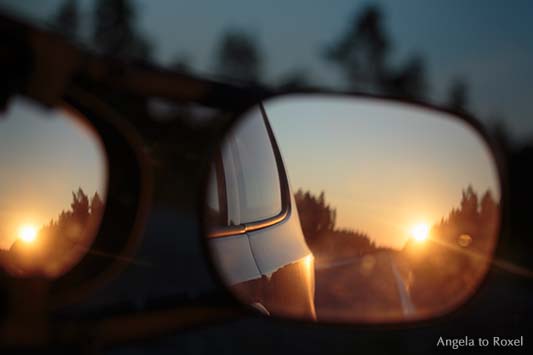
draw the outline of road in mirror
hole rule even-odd
[[[56,278],[68,271],[88,253],[99,226],[104,209],[107,178],[107,163],[102,144],[97,136],[82,119],[80,115],[66,109],[46,110],[28,101],[14,98],[0,117],[0,269],[14,277],[37,277]]]
[[[249,111],[230,133],[214,159],[208,196],[208,243],[223,280],[239,299],[270,315],[335,322],[388,323],[430,318],[453,310],[471,296],[487,271],[499,229],[500,184],[496,166],[489,148],[481,137],[471,126],[451,115],[412,105],[375,99],[317,95],[283,96],[264,103],[264,116],[259,108]],[[260,206],[271,206],[270,219],[261,214],[255,221],[239,220],[244,208],[248,217]]]

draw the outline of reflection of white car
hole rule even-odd
[[[312,255],[305,242],[294,200],[280,152],[265,113],[262,109],[256,108],[248,113],[228,136],[213,162],[208,197],[209,246],[225,283],[230,284],[235,294],[240,300],[258,307],[264,312],[310,318],[315,318],[314,299],[314,264]]]

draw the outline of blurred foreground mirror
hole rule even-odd
[[[78,113],[65,109],[46,110],[28,101],[16,98],[0,116],[0,267],[12,277],[38,277],[55,278],[70,270],[89,250],[98,229],[104,208],[107,178],[107,162],[103,147],[98,137]]]
[[[270,100],[246,113],[232,129],[213,158],[206,204],[208,243],[215,265],[223,281],[238,299],[269,315],[332,322],[382,323],[431,318],[453,310],[471,296],[487,271],[499,231],[500,182],[496,164],[487,143],[472,125],[452,115],[413,105],[377,99],[327,95],[291,95]]]

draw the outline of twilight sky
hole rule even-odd
[[[531,38],[531,19],[533,15],[533,2],[525,0],[503,1],[499,0],[473,1],[453,0],[429,3],[423,0],[398,1],[394,0],[366,1],[338,0],[334,2],[305,0],[286,1],[210,0],[169,0],[147,1],[135,0],[139,29],[151,40],[154,50],[154,61],[164,65],[177,58],[186,58],[195,72],[208,75],[217,74],[214,69],[215,50],[222,33],[229,29],[242,29],[255,35],[263,53],[265,82],[274,82],[293,70],[305,70],[308,79],[325,87],[343,88],[346,82],[337,70],[322,58],[321,51],[344,31],[354,14],[369,4],[379,4],[384,15],[384,25],[392,43],[391,58],[393,64],[399,65],[406,61],[410,54],[418,53],[424,57],[429,80],[429,97],[433,103],[443,103],[451,83],[458,77],[469,84],[470,107],[475,115],[492,126],[494,117],[499,116],[516,139],[522,141],[533,138],[531,93],[533,89],[533,42]],[[24,1],[0,0],[0,6],[42,22],[49,21],[62,0],[30,0]],[[80,0],[83,28],[90,28],[94,0]]]
[[[52,111],[41,109],[27,100],[17,99],[11,105],[0,121],[0,249],[8,249],[17,236],[17,229],[24,225],[41,226],[56,218],[62,210],[68,210],[72,201],[72,192],[81,187],[90,198],[96,191],[104,198],[107,175],[106,159],[99,141],[89,130],[70,118],[67,113],[58,110]]]
[[[327,203],[337,209],[337,227],[359,230],[367,233],[379,245],[402,247],[414,225],[421,223],[432,225],[448,215],[452,208],[459,206],[462,190],[471,184],[480,197],[489,188],[496,199],[500,196],[496,167],[485,144],[474,130],[465,124],[445,114],[402,104],[385,103],[377,100],[317,96],[313,97],[295,96],[266,101],[265,108],[284,159],[293,189],[309,190],[316,195],[324,190]]]

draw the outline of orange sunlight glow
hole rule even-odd
[[[310,254],[304,258],[304,264],[307,269],[310,270],[314,269],[314,256],[311,254]]]
[[[430,229],[429,225],[425,223],[420,223],[416,225],[411,229],[411,234],[415,241],[419,242],[423,242],[429,237],[429,233]]]
[[[36,240],[37,236],[37,229],[35,226],[31,225],[24,225],[19,228],[18,235],[18,237],[24,242],[30,244],[34,242]]]

